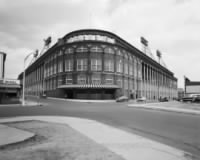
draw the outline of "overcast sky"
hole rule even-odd
[[[52,36],[53,41],[52,45],[61,37],[74,30],[90,28],[101,29],[113,32],[139,49],[141,49],[140,40],[141,35],[149,41],[149,47],[154,55],[157,48],[162,52],[162,56],[169,70],[173,72],[178,79],[178,86],[183,88],[183,76],[185,75],[193,81],[200,81],[200,76],[199,72],[200,66],[200,0],[0,0],[0,51],[7,53],[6,66],[6,78],[17,78],[18,74],[23,71],[23,61],[26,55],[36,49],[42,50],[43,44],[43,39]]]

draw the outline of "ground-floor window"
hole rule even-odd
[[[77,84],[86,84],[86,75],[78,75],[77,80]]]
[[[92,75],[92,84],[101,84],[101,76],[99,75]]]

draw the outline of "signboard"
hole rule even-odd
[[[200,85],[193,85],[191,86],[186,86],[186,93],[200,93]]]
[[[89,40],[96,41],[94,40],[98,41],[101,41],[110,43],[114,44],[115,43],[115,39],[105,36],[97,35],[77,35],[79,36],[74,36],[69,38],[68,40],[67,38],[67,43],[71,43],[79,41]]]

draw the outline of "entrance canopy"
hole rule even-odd
[[[65,89],[69,88],[74,89],[72,88],[78,89],[82,89],[89,88],[94,89],[92,88],[97,89],[114,89],[121,88],[119,86],[115,85],[110,85],[96,84],[73,84],[69,85],[62,85],[58,86],[58,88]]]

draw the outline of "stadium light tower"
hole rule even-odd
[[[147,54],[148,42],[143,36],[142,38],[141,36],[140,41],[142,44],[142,49],[145,54]]]

